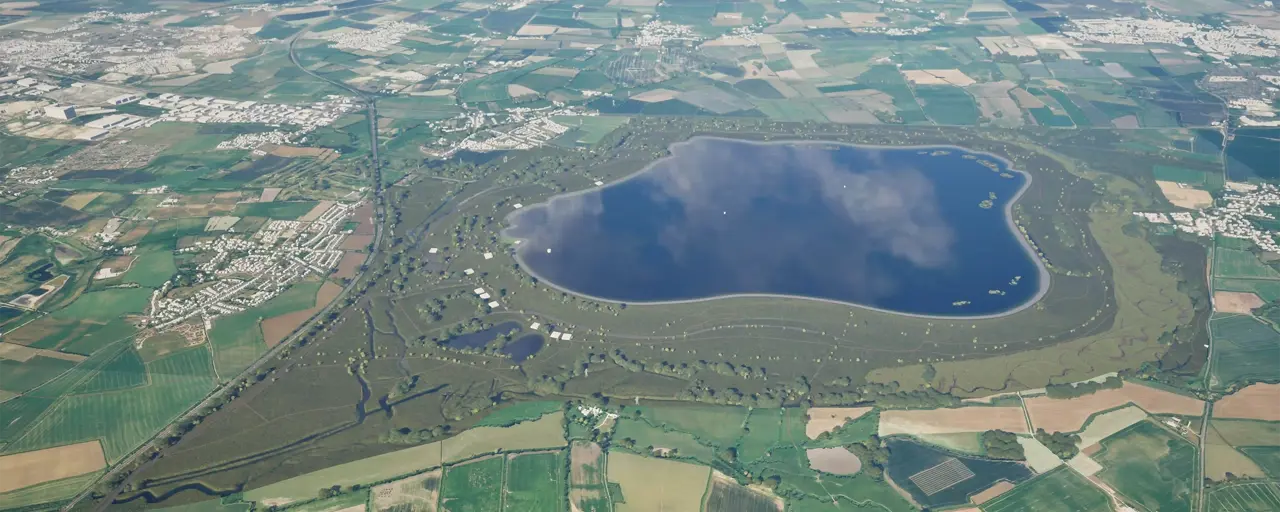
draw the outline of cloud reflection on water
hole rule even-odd
[[[756,144],[720,139],[698,138],[672,146],[672,156],[622,183],[556,198],[515,214],[508,235],[525,240],[518,250],[525,265],[540,277],[577,293],[630,302],[694,299],[737,293],[765,293],[818,297],[905,311],[939,314],[973,314],[977,310],[957,311],[952,303],[959,298],[984,303],[984,309],[1016,305],[1035,291],[1015,288],[1008,295],[987,293],[1019,276],[1030,280],[1037,268],[1006,224],[1004,209],[980,209],[976,205],[990,193],[1011,198],[1022,186],[1021,178],[1005,179],[958,154],[938,157],[908,149],[878,150],[819,144]]]

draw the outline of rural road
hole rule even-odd
[[[373,221],[375,229],[373,244],[375,254],[384,237],[384,231],[381,219],[385,218],[385,206],[382,199],[383,187],[381,176],[381,163],[378,154],[376,99],[357,89],[314,73],[301,65],[295,52],[294,43],[307,29],[303,29],[289,41],[289,55],[291,62],[306,74],[341,88],[364,100],[370,128],[370,144],[372,160],[373,198],[375,210]],[[254,376],[265,363],[275,359],[280,352],[293,345],[296,340],[303,335],[316,320],[329,314],[347,296],[360,280],[359,274],[348,283],[336,298],[294,331],[290,337],[273,347],[241,372],[214,390],[201,401],[173,420],[169,426],[189,421],[197,412],[222,399],[231,388],[231,384]],[[93,483],[61,508],[64,512],[70,510],[91,493],[99,482],[110,480],[124,468],[131,467],[132,463],[169,432],[168,426],[121,459]],[[132,482],[133,476],[143,472],[153,461],[147,461],[136,469],[127,479],[105,496],[94,510],[100,512],[110,505],[126,485]]]

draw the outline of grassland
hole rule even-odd
[[[981,510],[985,512],[1013,512],[1017,511],[1040,512],[1103,512],[1112,510],[1108,497],[1100,490],[1077,473],[1066,467],[1061,467],[1016,486],[1011,490],[981,505]]]
[[[504,456],[497,455],[450,467],[445,470],[443,482],[441,486],[441,505],[443,509],[452,512],[483,512],[503,510]]]
[[[1223,315],[1216,316],[1210,320],[1213,330],[1214,351],[1212,365],[1214,378],[1211,384],[1220,389],[1235,384],[1245,384],[1255,381],[1280,379],[1280,369],[1270,362],[1280,358],[1280,335],[1269,325],[1252,316],[1242,315]]]
[[[1103,449],[1092,457],[1105,468],[1097,475],[1128,500],[1133,501],[1148,509],[1166,511],[1190,510],[1195,492],[1195,478],[1197,459],[1196,448],[1188,442],[1169,433],[1151,421],[1143,421],[1102,442]]]
[[[148,288],[158,288],[175,275],[177,271],[173,253],[165,249],[145,249],[138,252],[136,259],[123,277],[123,281],[135,283]]]
[[[1275,279],[1280,279],[1280,272],[1264,264],[1252,253],[1245,250],[1219,247],[1214,252],[1214,269],[1215,277],[1228,278]]]
[[[550,453],[534,453],[509,456],[506,466],[503,509],[514,512],[536,510],[565,510],[565,451],[557,451]]]

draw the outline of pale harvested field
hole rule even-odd
[[[898,434],[941,434],[967,432],[979,432],[996,429],[1019,433],[1027,432],[1027,425],[1021,408],[1013,407],[966,407],[964,408],[924,410],[893,410],[883,411],[880,416],[879,435],[883,437]]]
[[[990,487],[980,492],[970,496],[970,502],[976,505],[984,503],[1014,488],[1014,484],[1003,480],[996,483]]]
[[[674,98],[681,93],[680,92],[667,89],[654,89],[631,96],[630,99],[647,103],[652,103],[666,101]]]
[[[550,35],[556,33],[558,27],[547,25],[541,25],[527,24],[520,28],[516,35],[521,36],[541,36]]]
[[[787,50],[785,54],[795,70],[799,71],[821,69],[812,56],[820,51],[818,50]]]
[[[855,28],[874,27],[882,24],[881,20],[885,16],[880,13],[856,12],[840,12],[840,19],[850,28]]]
[[[354,234],[346,237],[343,241],[339,248],[345,250],[366,250],[368,246],[373,240],[373,235],[368,235]]]
[[[1198,209],[1213,205],[1212,196],[1206,191],[1182,186],[1176,182],[1164,181],[1156,181],[1161,191],[1168,201],[1176,206],[1191,209]]]
[[[1265,472],[1251,459],[1238,451],[1224,439],[1216,429],[1210,427],[1206,436],[1205,455],[1205,477],[1218,481],[1226,480],[1226,474],[1230,473],[1238,477],[1250,477],[1267,478]]]
[[[338,278],[351,278],[355,276],[366,259],[367,255],[363,253],[355,252],[347,252],[339,262],[334,276]]]
[[[377,511],[383,511],[398,506],[412,507],[412,511],[436,512],[439,499],[439,485],[441,481],[442,472],[439,468],[419,475],[377,486],[371,490],[372,510]]]
[[[946,80],[936,76],[924,70],[902,70],[905,79],[914,84],[919,85],[943,85],[947,84]]]
[[[245,59],[227,59],[229,60],[220,61],[207,64],[202,68],[204,72],[212,74],[233,74],[234,72],[233,66],[244,60]]]
[[[618,504],[614,510],[618,512],[689,511],[699,510],[710,475],[710,468],[676,461],[650,458],[614,451],[608,453],[609,479],[620,484],[626,503]]]
[[[1016,440],[1023,448],[1027,460],[1026,464],[1037,473],[1043,474],[1063,464],[1062,460],[1041,442],[1033,437],[1020,437]]]
[[[570,451],[570,484],[574,486],[581,486],[600,485],[605,482],[604,475],[589,470],[602,455],[603,451],[599,444],[580,441],[574,441]]]
[[[841,408],[831,407],[819,407],[808,409],[809,420],[806,424],[806,435],[811,439],[816,439],[822,432],[829,432],[844,424],[848,421],[856,420],[873,409],[869,407]]]
[[[963,87],[971,85],[977,82],[957,69],[930,69],[928,70],[908,70],[902,71],[905,78],[914,83],[924,85],[953,85]]]
[[[316,220],[335,204],[333,200],[322,200],[307,213],[298,219],[300,222],[311,222]]]
[[[81,192],[83,193],[78,193],[64,199],[61,204],[66,207],[78,210],[82,209],[95,199],[100,196],[103,192]]]
[[[539,420],[524,422],[507,428],[493,427],[480,427],[469,429],[454,437],[442,441],[441,453],[444,463],[451,463],[499,450],[511,451],[561,447],[566,445],[562,425],[563,413],[559,411],[542,416]]]
[[[1079,445],[1082,449],[1090,447],[1130,426],[1147,418],[1147,413],[1136,406],[1130,406],[1095,416],[1079,434],[1081,439]]]
[[[0,342],[0,359],[4,359],[22,362],[27,361],[36,356],[39,356],[76,362],[84,361],[85,356],[74,354],[65,353],[53,350],[34,348],[22,345],[12,343]]]
[[[1091,477],[1102,470],[1104,468],[1087,454],[1081,452],[1067,461],[1067,465],[1072,469],[1076,471],[1083,476],[1087,477]]]
[[[261,326],[264,340],[269,347],[274,346],[285,339],[292,332],[339,295],[343,287],[331,282],[325,282],[317,293],[315,306],[304,310],[288,313],[263,320]]]
[[[507,84],[507,92],[511,97],[534,96],[539,94],[537,91],[525,86],[517,84]]]
[[[263,188],[260,196],[258,200],[260,202],[273,202],[283,189],[276,187]]]
[[[147,82],[150,85],[172,87],[181,87],[190,85],[210,75],[206,73],[199,73],[186,76],[160,80],[155,80]]]
[[[1093,394],[1065,400],[1052,399],[1044,396],[1024,398],[1024,404],[1031,419],[1033,428],[1042,428],[1049,432],[1072,432],[1079,431],[1090,416],[1098,412],[1116,408],[1129,403],[1137,405],[1147,412],[1154,414],[1177,414],[1191,416],[1200,416],[1203,411],[1203,402],[1197,399],[1133,383],[1126,383],[1122,388],[1101,390]]]
[[[1253,419],[1271,421],[1280,421],[1280,384],[1272,384],[1258,383],[1246,387],[1216,402],[1213,411],[1213,416],[1219,418]]]
[[[5,475],[0,480],[0,493],[14,490],[46,482],[94,472],[106,467],[106,461],[99,440],[85,442],[4,456],[0,456],[0,475]]]
[[[1044,103],[1026,90],[1021,88],[1015,88],[1010,91],[1011,96],[1016,100],[1020,107],[1025,108],[1040,108],[1045,107]]]
[[[291,158],[296,157],[319,157],[324,155],[331,150],[324,148],[302,147],[286,146],[281,145],[272,150],[271,154],[278,156]]]
[[[1243,292],[1215,291],[1213,299],[1214,310],[1219,312],[1245,314],[1251,314],[1252,310],[1267,304],[1259,296],[1253,293]]]
[[[226,231],[239,221],[241,217],[233,216],[213,216],[215,217],[210,217],[205,226],[205,231]]]
[[[1126,115],[1113,119],[1112,123],[1114,127],[1122,129],[1135,129],[1140,127],[1140,120],[1134,115]]]
[[[861,469],[861,460],[854,454],[843,447],[831,447],[829,448],[812,448],[805,451],[811,468],[819,471],[839,475],[854,475]]]
[[[568,77],[572,77],[578,74],[579,70],[573,68],[569,68],[552,66],[548,66],[534,71],[533,74]]]

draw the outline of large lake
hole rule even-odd
[[[694,300],[741,294],[773,294],[830,300],[904,313],[943,316],[995,315],[1017,309],[1037,298],[1046,275],[1012,224],[1008,207],[1026,186],[1028,178],[991,155],[947,147],[880,148],[810,142],[764,143],[701,137],[671,146],[671,154],[627,179],[598,188],[556,197],[511,215],[506,235],[521,241],[516,253],[525,270],[555,286],[583,296],[629,303]]]

